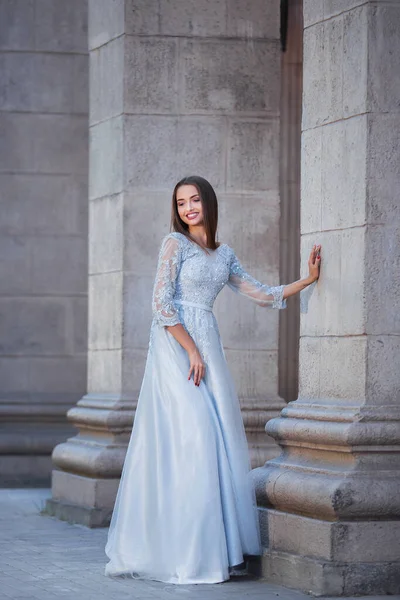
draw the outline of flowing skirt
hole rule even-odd
[[[206,359],[206,374],[199,387],[188,381],[189,363],[187,353],[166,329],[153,323],[150,346],[133,428],[110,526],[106,551],[109,561],[106,567],[106,575],[128,575],[178,584],[223,582],[229,578],[229,567],[243,563],[243,556],[260,554],[260,540],[254,492],[249,473],[248,449],[238,400],[222,347],[214,313],[191,306],[180,306],[180,316]]]

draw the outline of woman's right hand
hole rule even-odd
[[[201,380],[205,374],[205,366],[200,353],[197,348],[189,353],[190,368],[188,378],[189,381],[193,374],[193,380],[195,385],[199,387]]]

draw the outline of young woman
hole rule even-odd
[[[172,203],[172,233],[166,236],[161,247],[153,295],[153,316],[148,357],[133,428],[110,527],[106,551],[110,561],[106,567],[106,575],[129,575],[178,584],[223,582],[229,578],[230,569],[242,563],[245,555],[260,554],[260,541],[254,494],[249,473],[248,449],[238,400],[228,368],[212,308],[215,298],[226,284],[233,290],[246,296],[261,306],[283,308],[287,297],[294,295],[319,278],[320,246],[314,246],[309,257],[309,276],[287,286],[269,287],[260,283],[245,272],[231,247],[216,241],[218,213],[217,197],[210,183],[197,175],[180,180],[174,189]]]

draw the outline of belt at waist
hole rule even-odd
[[[182,300],[180,301],[177,300],[173,302],[178,306],[187,306],[202,309],[207,311],[212,312],[212,307],[203,304],[187,301]]]

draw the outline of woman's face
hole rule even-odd
[[[187,184],[189,185],[183,185],[178,188],[176,195],[177,207],[179,215],[182,221],[190,227],[198,226],[203,224],[203,208],[200,196],[196,186]]]

